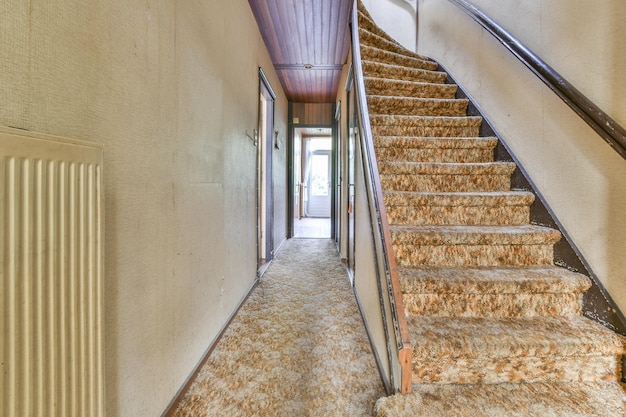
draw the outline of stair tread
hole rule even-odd
[[[376,93],[381,96],[393,95],[399,91],[406,95],[408,90],[409,91],[413,90],[418,91],[421,89],[433,90],[449,96],[450,98],[454,98],[458,87],[456,84],[448,84],[430,83],[419,81],[398,80],[379,77],[368,76],[364,78],[366,86],[366,89],[372,89],[378,87],[378,89],[384,91],[384,94],[381,92]]]
[[[368,95],[369,100],[374,100],[390,102],[396,102],[401,103],[405,102],[416,103],[428,103],[432,102],[439,103],[469,103],[469,99],[459,98],[455,98],[419,97],[392,96],[387,95],[372,94]]]
[[[543,417],[547,416],[578,417],[623,417],[626,413],[626,393],[620,384],[613,382],[579,382],[575,383],[534,383],[530,384],[516,383],[486,384],[413,384],[413,394],[405,395],[399,394],[379,399],[375,407],[377,417],[412,417],[418,415],[433,417],[465,417],[472,416],[495,417]]]
[[[616,334],[604,327],[582,316],[551,316],[504,318],[450,317],[416,316],[411,314],[407,320],[413,344],[413,360],[419,362],[426,359],[449,358],[464,358],[468,359],[483,358],[555,357],[588,356],[619,355],[626,353],[626,338]]]
[[[445,81],[447,76],[445,72],[415,68],[392,64],[384,63],[362,59],[363,71],[365,76],[372,76],[372,74],[378,74],[379,71],[385,74],[388,79],[401,80],[413,80],[417,77],[423,77],[433,83],[445,85]]]
[[[402,62],[401,66],[405,66],[411,68],[419,68],[434,71],[438,69],[438,64],[431,60],[423,59],[425,58],[414,54],[410,54],[395,52],[380,48],[376,46],[365,44],[360,44],[362,59],[374,60],[375,59],[396,60]]]
[[[534,193],[523,191],[478,192],[426,192],[404,191],[384,191],[385,206],[421,206],[425,205],[434,206],[494,207],[507,206],[524,206],[532,204],[535,199]]]
[[[536,266],[532,267],[484,268],[398,268],[402,293],[423,294],[431,293],[448,294],[514,294],[525,293],[529,294],[550,293],[581,293],[587,290],[591,285],[589,278],[581,274],[555,266]]]
[[[370,32],[374,33],[390,42],[391,42],[399,46],[401,46],[399,43],[383,30],[379,27],[378,27],[369,14],[365,11],[358,9],[358,19],[359,29],[366,29]]]
[[[498,139],[494,137],[422,137],[400,136],[375,136],[374,141],[375,147],[406,148],[441,148],[448,149],[471,148],[477,147],[486,148],[493,148],[498,144]]]
[[[502,226],[498,225],[480,226],[447,225],[443,226],[420,226],[400,225],[390,227],[394,244],[412,244],[421,246],[430,245],[516,245],[551,244],[558,242],[561,238],[561,233],[557,230],[541,226],[531,225]]]
[[[426,116],[402,115],[370,114],[370,121],[372,125],[392,125],[397,127],[412,126],[430,126],[453,127],[465,126],[480,127],[483,118],[479,116]]]
[[[469,101],[466,99],[442,98],[405,97],[391,96],[369,95],[367,100],[369,111],[375,114],[410,115],[420,115],[465,117]]]
[[[380,162],[379,167],[380,173],[391,174],[411,174],[415,175],[419,174],[438,175],[478,175],[483,174],[504,175],[508,175],[512,174],[516,167],[515,163],[510,162],[460,163],[424,162],[400,162],[395,161],[391,162]]]
[[[437,69],[438,64],[427,57],[416,53],[407,49],[397,42],[390,39],[376,32],[363,27],[359,27],[359,35],[361,46],[368,46],[387,51],[389,51],[406,56],[420,59],[424,61],[432,62]]]

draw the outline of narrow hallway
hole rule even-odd
[[[230,416],[371,416],[376,399],[385,395],[368,340],[345,270],[330,239],[300,239],[294,238],[286,242],[217,345],[173,415],[177,417]]]

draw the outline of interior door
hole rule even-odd
[[[307,211],[306,213],[308,217],[316,217],[329,218],[331,210],[331,192],[330,188],[331,176],[331,151],[325,150],[315,150],[309,156],[308,167],[307,190],[308,194],[307,199]]]

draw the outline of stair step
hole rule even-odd
[[[586,383],[569,383],[549,384],[545,383],[523,384],[509,383],[485,385],[468,384],[464,385],[418,384],[413,385],[413,393],[409,395],[398,394],[379,399],[375,406],[375,417],[413,417],[419,415],[433,417],[466,417],[470,416],[493,417],[544,417],[548,416],[561,417],[622,417],[626,415],[626,391],[616,382],[588,382]]]
[[[437,193],[394,191],[384,192],[384,200],[389,223],[394,225],[520,225],[529,223],[530,211],[530,206],[535,199],[533,194],[529,192],[514,191],[485,193]]]
[[[378,136],[374,138],[374,143],[377,159],[380,162],[404,161],[409,162],[479,163],[494,162],[494,149],[499,141],[494,137],[456,138],[438,138]]]
[[[358,15],[358,24],[360,30],[366,30],[371,33],[375,34],[389,42],[398,46],[402,46],[388,34],[380,28],[379,28],[368,14],[364,13],[359,10]]]
[[[395,254],[399,266],[420,267],[491,267],[514,266],[549,265],[553,263],[553,246],[562,237],[558,230],[532,225],[522,226],[390,226]]]
[[[368,20],[373,25],[381,32],[384,33],[375,23],[372,17],[369,13],[367,9],[365,7],[361,2],[357,2],[357,13],[359,20],[359,26],[361,26],[360,23],[362,19]]]
[[[390,80],[385,78],[371,77],[365,77],[365,84],[367,93],[372,95],[387,96],[399,96],[419,98],[430,98],[453,99],[455,98],[458,87],[456,84],[444,84],[406,81],[402,80]]]
[[[406,314],[447,317],[522,317],[566,315],[576,315],[581,313],[582,295],[591,285],[588,277],[565,269],[553,266],[540,267],[475,269],[471,268],[432,268],[422,269],[400,268],[399,272]]]
[[[626,350],[626,339],[585,317],[573,316],[502,318],[461,318],[412,316],[407,319],[413,343],[413,383],[453,383],[460,384],[526,382],[584,382],[617,381],[621,373],[621,356]]]
[[[374,136],[403,136],[426,137],[477,137],[482,123],[482,117],[477,116],[455,117],[425,116],[391,115],[386,115],[370,114],[370,121],[372,128],[372,132]]]
[[[368,105],[368,110],[373,114],[409,115],[432,116],[446,116],[459,117],[466,116],[469,100],[465,99],[449,99],[427,98],[396,97],[369,95],[367,99]]]
[[[496,175],[511,175],[516,168],[515,163],[511,162],[468,163],[449,163],[427,162],[385,162],[379,164],[379,170],[385,174],[439,175],[476,175],[481,174],[485,175],[489,174]]]
[[[473,163],[441,163],[419,162],[379,162],[379,168],[381,184],[385,191],[447,192],[485,192],[510,191],[510,178],[515,168],[515,164],[507,162]]]
[[[359,38],[361,46],[366,46],[386,51],[392,52],[396,54],[412,58],[416,58],[424,61],[431,62],[432,64],[430,69],[434,70],[438,68],[438,64],[427,57],[418,54],[407,49],[398,43],[389,39],[386,37],[365,28],[359,28]]]
[[[361,44],[361,56],[363,60],[388,64],[392,64],[416,69],[420,69],[432,71],[436,71],[439,66],[436,62],[418,57],[406,55],[401,53],[392,52],[387,50],[378,48],[374,46],[369,46],[365,44]]]
[[[446,73],[439,71],[433,71],[407,67],[403,66],[370,61],[363,59],[362,64],[364,76],[369,77],[383,77],[395,80],[402,80],[418,82],[430,82],[440,84],[445,84],[447,76]]]

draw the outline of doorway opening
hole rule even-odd
[[[331,238],[331,210],[333,201],[332,178],[333,161],[332,156],[332,129],[328,127],[307,127],[305,128],[295,128],[293,137],[294,143],[294,194],[293,198],[294,228],[294,237],[313,238]]]

